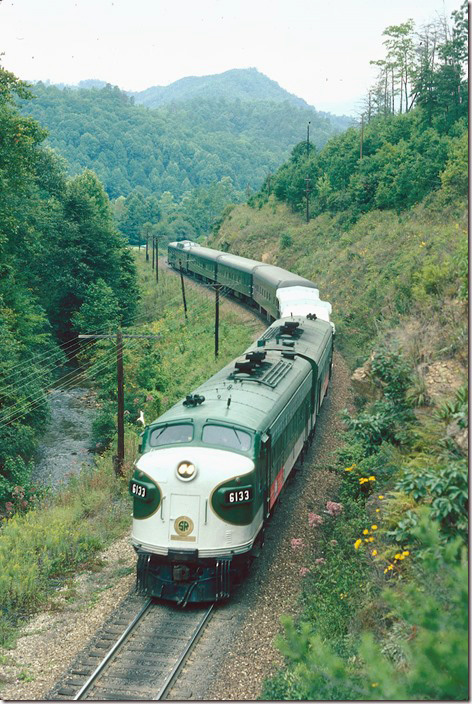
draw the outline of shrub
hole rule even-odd
[[[291,247],[293,243],[293,241],[292,237],[288,234],[282,234],[280,238],[280,248],[282,249],[286,249]]]
[[[101,452],[109,447],[116,433],[116,422],[114,410],[112,408],[111,404],[108,403],[101,409],[92,424],[92,446],[95,451]]]
[[[417,570],[417,581],[385,590],[383,596],[390,608],[390,618],[394,617],[406,627],[399,630],[402,667],[397,667],[384,653],[371,634],[364,633],[358,640],[354,655],[348,658],[335,654],[328,638],[324,638],[314,624],[305,622],[296,627],[290,617],[283,618],[285,636],[278,639],[278,646],[291,667],[266,684],[263,698],[305,700],[466,700],[468,696],[468,641],[466,612],[468,604],[467,562],[464,552],[458,561],[459,540],[445,547],[434,524],[426,514],[414,532],[422,550]]]

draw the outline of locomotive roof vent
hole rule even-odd
[[[239,358],[234,364],[235,369],[232,375],[233,378],[238,380],[249,379],[257,381],[261,379],[267,367],[272,365],[267,363],[266,358],[267,354],[265,350],[258,350],[246,353],[245,358]]]
[[[251,374],[255,369],[257,365],[255,361],[248,359],[243,360],[235,362],[235,368],[237,372],[247,374]]]
[[[266,351],[252,351],[246,354],[246,359],[253,363],[257,366],[261,366],[261,365],[267,354]]]
[[[309,320],[316,320],[317,318],[317,317],[316,313],[308,313],[306,317]]]
[[[205,400],[205,397],[201,395],[197,394],[189,394],[191,395],[187,395],[185,401],[183,401],[183,405],[187,407],[195,407],[202,404]]]
[[[280,328],[279,334],[282,335],[288,335],[292,336],[295,332],[298,327],[299,327],[300,323],[295,321],[286,321]]]

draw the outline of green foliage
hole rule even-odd
[[[23,83],[0,66],[0,411],[0,511],[4,513],[3,503],[12,500],[15,485],[28,491],[26,468],[34,453],[38,436],[48,419],[47,389],[56,377],[65,356],[58,346],[55,335],[66,341],[72,336],[72,317],[85,304],[79,316],[80,324],[103,327],[109,324],[118,304],[120,317],[127,323],[133,319],[137,301],[136,276],[133,262],[123,240],[115,229],[107,197],[95,174],[87,172],[67,181],[65,162],[42,144],[47,134],[36,121],[21,115],[15,105],[15,99],[29,100],[31,94]]]
[[[459,427],[464,428],[468,427],[468,385],[464,385],[458,389],[452,401],[444,401],[439,407],[436,412],[436,417],[447,423],[454,421],[457,421]]]
[[[406,632],[399,644],[403,652],[403,667],[397,667],[384,653],[371,634],[364,633],[355,645],[354,655],[349,660],[335,653],[328,639],[321,634],[313,623],[305,622],[297,629],[289,618],[284,619],[285,637],[278,644],[291,667],[266,685],[263,698],[306,700],[462,700],[468,697],[467,621],[464,617],[468,606],[467,583],[467,563],[465,553],[458,559],[459,542],[444,547],[433,523],[426,517],[414,532],[422,547],[421,558],[417,563],[418,581],[384,591],[383,597],[390,607],[390,614],[406,625]]]
[[[280,242],[280,248],[282,249],[286,249],[290,248],[293,243],[292,237],[288,234],[286,233],[281,235]]]
[[[116,87],[71,90],[38,83],[34,86],[35,102],[22,104],[22,110],[46,126],[50,132],[49,143],[69,161],[73,174],[92,168],[104,182],[110,198],[127,197],[134,191],[134,197],[139,197],[136,188],[144,195],[172,193],[177,200],[196,189],[207,189],[224,177],[229,178],[238,192],[247,187],[258,188],[269,170],[277,168],[299,137],[301,125],[311,121],[310,139],[319,147],[347,122],[338,117],[339,125],[333,125],[328,117],[307,106],[261,99],[242,101],[234,98],[234,93],[224,97],[194,97],[190,95],[183,101],[150,109],[134,104],[134,100]],[[124,224],[128,235],[135,235],[135,218],[132,212]]]
[[[331,138],[319,151],[306,149],[306,142],[301,142],[293,149],[290,159],[271,176],[270,182],[274,195],[294,212],[303,211],[307,175],[311,183],[310,210],[312,214],[345,212],[346,219],[352,224],[364,213],[377,209],[393,209],[400,213],[442,186],[444,199],[451,202],[467,193],[467,83],[465,72],[467,49],[467,7],[464,2],[461,10],[453,13],[453,30],[448,29],[446,19],[440,30],[433,22],[417,34],[411,20],[397,26],[388,27],[384,32],[387,59],[370,62],[379,67],[379,83],[370,90],[366,102],[361,130],[350,128],[340,135]],[[270,183],[266,180],[260,192],[250,200],[253,205],[267,202]]]
[[[360,442],[368,455],[374,453],[382,443],[404,444],[408,442],[408,431],[406,425],[414,419],[405,395],[411,382],[410,372],[408,366],[399,353],[382,348],[374,352],[371,364],[371,371],[373,382],[380,386],[383,398],[371,404],[368,409],[354,416],[347,413],[343,414],[347,427],[352,433],[356,441]]]
[[[468,534],[468,470],[466,461],[455,460],[444,466],[437,464],[420,468],[408,464],[404,469],[402,479],[396,483],[396,488],[410,495],[419,503],[427,501],[431,508],[431,518],[439,523],[442,531],[450,540],[459,536],[466,542]],[[413,528],[418,522],[417,512],[409,511],[390,534],[399,543],[410,543]]]
[[[87,333],[100,332],[104,333],[114,331],[118,328],[120,321],[120,310],[118,301],[110,286],[107,285],[100,277],[96,282],[92,283],[88,288],[85,294],[83,302],[79,310],[72,315],[72,324],[78,333]]]
[[[109,402],[105,407],[100,409],[92,424],[92,431],[91,444],[95,451],[102,452],[109,447],[116,434],[116,415],[115,410]]]
[[[49,502],[23,514],[18,513],[3,522],[0,538],[0,645],[7,645],[11,637],[12,629],[19,618],[31,613],[53,595],[54,589],[79,566],[86,567],[106,542],[118,536],[129,520],[128,500],[122,500],[110,457],[105,457],[100,460],[99,466],[85,471],[57,496]],[[127,449],[129,461],[129,446],[128,442]]]

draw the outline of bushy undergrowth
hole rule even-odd
[[[2,523],[0,537],[0,645],[5,646],[11,644],[16,625],[48,600],[58,587],[62,586],[67,578],[76,571],[90,566],[99,550],[121,534],[129,523],[129,502],[122,483],[118,482],[114,473],[111,453],[99,458],[95,466],[83,470],[80,476],[73,477],[56,496],[50,496],[35,508],[24,513],[17,513]],[[137,443],[134,434],[126,433],[126,456],[129,463],[135,455]]]
[[[314,700],[466,700],[468,695],[467,620],[464,616],[468,604],[467,581],[467,560],[459,538],[445,547],[434,522],[426,516],[414,533],[421,556],[414,568],[414,580],[399,582],[394,589],[379,589],[377,593],[377,614],[371,613],[372,618],[382,619],[385,632],[384,648],[366,629],[352,639],[348,657],[337,652],[335,630],[333,643],[330,633],[326,634],[319,628],[317,620],[303,621],[297,628],[289,618],[285,620],[285,636],[278,644],[290,666],[265,686],[263,699]],[[397,650],[394,657],[386,636],[396,627]],[[376,585],[371,582],[369,600],[373,611]],[[359,610],[344,621],[359,616]],[[347,588],[356,587],[356,579]],[[334,607],[334,613],[339,613],[339,608]]]
[[[467,540],[467,469],[465,459],[452,441],[443,442],[447,423],[454,419],[467,426],[463,389],[439,410],[434,434],[429,428],[427,444],[418,455],[423,429],[411,411],[408,394],[411,376],[402,356],[383,347],[371,358],[373,384],[382,389],[382,398],[366,406],[358,415],[346,414],[348,429],[334,469],[342,476],[338,499],[342,510],[338,516],[319,520],[316,552],[324,557],[312,562],[305,578],[302,616],[296,625],[291,618],[283,618],[285,635],[278,638],[278,646],[286,658],[286,666],[265,683],[262,699],[339,700],[463,699],[467,697],[467,566],[465,547]],[[395,411],[394,423],[378,422],[393,411],[385,404],[393,404]],[[402,431],[402,437],[393,431],[397,422]]]

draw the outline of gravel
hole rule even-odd
[[[56,681],[111,613],[134,586],[135,555],[127,535],[113,544],[99,556],[103,563],[103,568],[98,572],[87,571],[75,577],[70,587],[59,590],[46,611],[39,614],[25,626],[15,648],[11,650],[0,649],[0,698],[4,700],[42,700]]]

